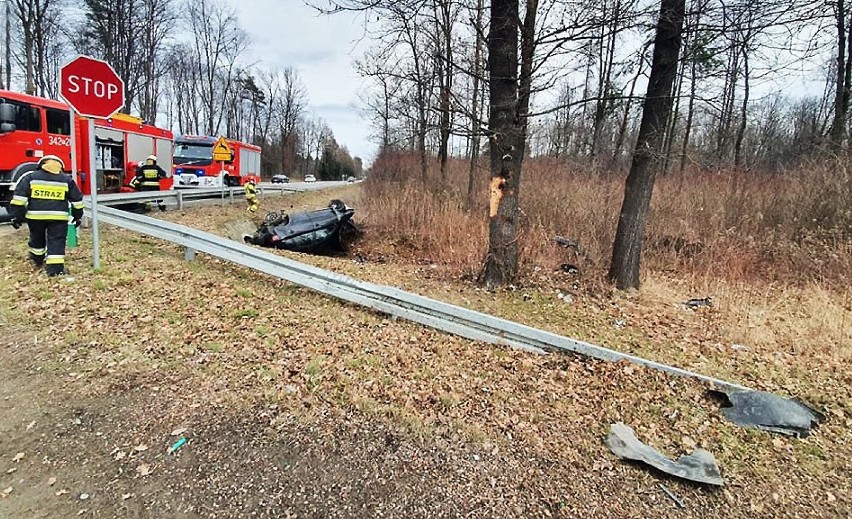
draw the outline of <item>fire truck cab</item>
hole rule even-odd
[[[174,168],[174,188],[189,187],[211,188],[244,185],[250,178],[260,183],[261,147],[234,140],[226,139],[232,151],[231,160],[223,162],[213,161],[213,148],[217,141],[217,137],[184,135],[176,138],[173,158]]]
[[[35,169],[40,158],[46,155],[58,155],[65,163],[67,172],[71,172],[71,124],[69,107],[62,102],[0,89],[0,205],[7,207],[12,197],[11,188],[20,176]],[[95,163],[90,165],[88,148],[90,141],[88,119],[79,116],[74,117],[75,130],[77,183],[84,194],[90,194],[89,173],[95,171],[99,193],[114,193],[134,190],[128,185],[136,173],[136,167],[150,155],[156,155],[160,166],[168,173],[172,171],[173,132],[144,123],[140,118],[117,114],[108,120],[95,120]],[[161,180],[161,189],[171,189],[172,178]]]

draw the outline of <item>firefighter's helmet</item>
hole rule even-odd
[[[156,164],[157,162],[157,156],[155,155],[150,155],[146,158],[146,162],[149,164]]]
[[[247,183],[249,183],[253,185],[256,185],[256,182],[254,178],[249,178],[247,181]]]
[[[63,171],[65,168],[64,162],[58,156],[52,155],[46,155],[40,159],[38,163],[38,167],[50,173],[57,174]]]

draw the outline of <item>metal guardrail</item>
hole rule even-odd
[[[97,198],[98,203],[107,206],[131,203],[138,203],[153,202],[158,200],[169,201],[177,205],[178,209],[182,209],[184,201],[219,198],[223,200],[227,199],[232,201],[239,196],[244,196],[244,187],[228,187],[226,188],[181,188],[165,191],[149,191],[124,193],[99,194]],[[286,193],[303,192],[303,189],[280,186],[260,186],[258,190],[259,195],[263,196],[270,193],[277,192],[282,195]],[[85,196],[84,201],[88,203],[91,197]]]
[[[568,352],[608,361],[623,360],[674,375],[688,377],[712,384],[722,390],[750,390],[747,387],[562,336],[390,287],[366,282],[291,260],[251,246],[181,225],[123,211],[104,206],[97,211],[102,222],[177,244],[186,248],[185,259],[192,260],[197,252],[205,253],[334,297],[469,339],[541,353],[551,351]]]

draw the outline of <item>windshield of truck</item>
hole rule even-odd
[[[208,165],[212,163],[212,145],[198,144],[175,144],[174,165]]]

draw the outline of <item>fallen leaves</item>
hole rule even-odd
[[[14,490],[12,486],[10,486],[1,492],[0,493],[0,498],[6,498],[10,495],[12,494],[13,490]]]
[[[17,463],[21,461],[24,458],[25,454],[24,452],[18,452],[13,458],[13,462]]]
[[[42,343],[63,335],[66,323],[74,323],[74,343],[87,345],[93,336],[99,340],[64,361],[75,366],[67,372],[83,372],[86,362],[114,368],[117,374],[142,372],[156,365],[188,366],[188,387],[205,377],[215,377],[220,391],[243,395],[258,389],[291,396],[281,407],[309,404],[320,412],[343,401],[336,409],[353,410],[416,432],[436,430],[438,438],[452,430],[451,442],[464,439],[465,425],[501,445],[509,456],[517,449],[529,449],[560,466],[595,466],[593,480],[620,477],[630,484],[628,468],[613,477],[613,465],[587,444],[595,439],[595,426],[612,419],[634,419],[663,450],[693,449],[698,444],[732,446],[722,452],[735,461],[738,449],[749,449],[749,463],[729,468],[742,481],[778,458],[773,449],[790,449],[787,439],[756,440],[714,420],[712,406],[700,401],[701,388],[686,383],[669,384],[669,379],[630,364],[609,365],[549,355],[547,360],[466,341],[328,301],[313,294],[243,270],[202,261],[190,276],[172,254],[139,255],[139,245],[161,247],[153,241],[105,245],[139,261],[139,274],[124,274],[133,290],[102,290],[96,302],[89,297],[84,282],[68,288],[82,307],[64,306],[62,315],[52,315],[47,307],[30,307],[34,315],[56,317],[56,334],[40,333]],[[690,337],[683,344],[687,362],[701,354],[702,370],[726,372],[728,357],[740,362],[748,355],[714,350],[712,344],[738,344],[742,337],[707,337],[719,333],[714,323],[693,322],[668,310],[660,310],[658,318],[638,310],[616,313],[593,310],[579,294],[570,311],[582,316],[583,323],[562,308],[521,316],[532,324],[568,334],[574,326],[590,337],[603,328],[602,339],[617,348],[641,347],[665,360],[681,360],[677,353],[666,352],[672,338]],[[112,457],[127,464],[118,467],[133,478],[150,476],[161,457],[159,442],[166,431],[177,437],[187,432],[188,413],[208,405],[167,394],[164,387],[155,400],[172,403],[184,413],[173,413],[150,429],[136,430]],[[238,288],[248,292],[260,314],[251,326],[228,317]],[[373,267],[360,267],[377,282],[416,286],[404,266]],[[142,304],[162,296],[164,312],[155,319],[128,319]],[[317,368],[316,387],[302,385],[301,368],[314,358],[325,359]],[[212,308],[195,317],[186,313],[200,293]],[[449,281],[446,289],[423,284],[438,298],[451,297],[458,284]],[[472,305],[500,307],[501,293],[484,295]],[[822,501],[842,500],[845,494],[823,485]],[[156,278],[142,282],[145,273],[154,270],[170,281],[166,289]],[[336,260],[304,258],[308,262],[337,270]],[[793,455],[784,458],[783,468],[801,476]],[[629,317],[630,326],[613,331],[611,319]],[[639,333],[658,328],[659,340],[647,341]],[[776,480],[761,477],[754,494]],[[185,337],[190,337],[193,345],[174,349]],[[839,426],[850,416],[834,414]],[[499,489],[502,471],[495,471],[495,483]],[[201,223],[216,232],[215,225],[203,218]],[[29,452],[28,463],[34,455],[30,447],[17,446]],[[737,492],[745,508],[750,499]],[[709,416],[713,425],[699,431]],[[157,465],[158,477],[169,470]],[[258,369],[264,376],[248,378]],[[19,288],[26,297],[30,288]]]

